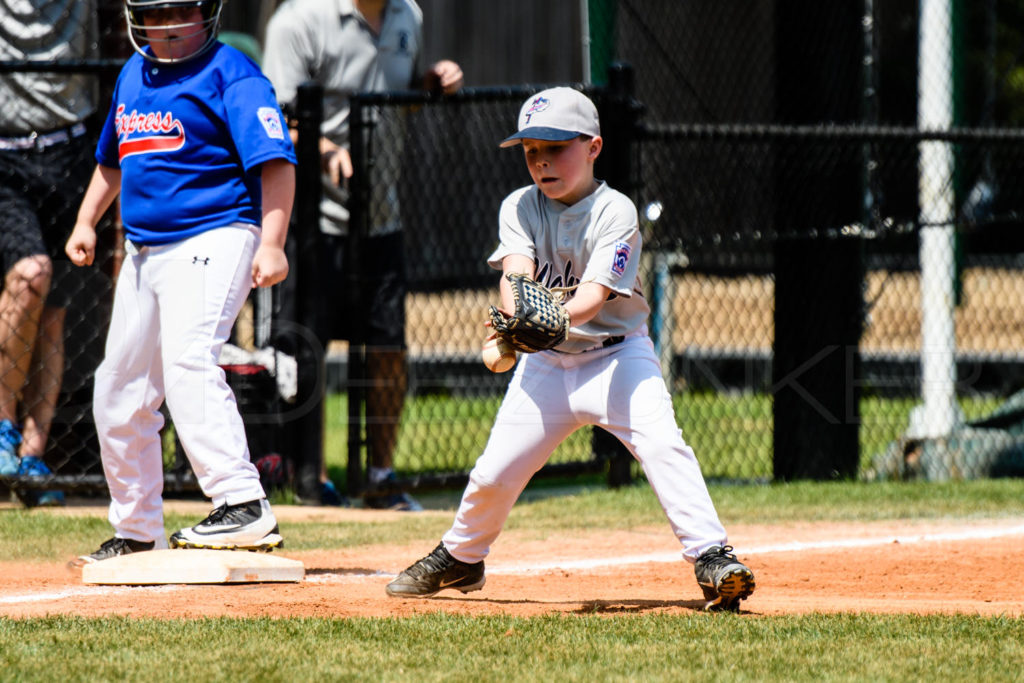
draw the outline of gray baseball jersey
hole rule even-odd
[[[311,79],[324,87],[324,120],[321,130],[322,135],[341,147],[349,147],[350,96],[357,92],[376,92],[409,89],[421,71],[418,62],[422,40],[422,11],[413,0],[390,0],[383,16],[380,35],[375,35],[350,0],[287,0],[274,14],[267,28],[263,70],[274,86],[280,104],[294,102],[298,86]],[[398,230],[397,196],[393,178],[385,177],[375,182],[371,210],[372,234],[384,234]],[[334,185],[324,176],[321,230],[331,234],[345,234],[349,218],[347,189]],[[392,173],[399,167],[401,123],[392,116],[377,121],[375,135],[389,142],[379,147],[376,167],[380,173]]]
[[[613,294],[593,319],[582,325],[573,327],[567,341],[557,347],[558,351],[576,353],[600,345],[607,337],[629,335],[645,324],[650,312],[638,280],[639,259],[642,245],[636,208],[629,198],[601,182],[595,192],[570,207],[545,197],[534,184],[515,190],[503,201],[499,216],[499,246],[488,259],[490,266],[501,270],[503,257],[513,254],[524,255],[534,260],[536,267],[535,279],[549,287],[570,287],[587,282],[596,282],[611,289]]]

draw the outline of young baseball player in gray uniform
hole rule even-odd
[[[683,557],[693,565],[709,609],[733,609],[754,591],[754,574],[732,554],[692,449],[683,441],[645,322],[650,312],[637,280],[641,243],[637,212],[630,199],[594,178],[593,166],[603,145],[595,105],[581,92],[565,87],[545,90],[529,98],[519,112],[518,131],[500,144],[505,147],[522,144],[525,160],[534,184],[514,191],[502,203],[499,220],[499,245],[488,264],[504,273],[525,273],[546,286],[575,288],[564,306],[572,324],[568,339],[553,350],[524,355],[515,370],[484,451],[474,467],[453,524],[435,550],[402,572],[385,590],[395,597],[429,597],[448,587],[466,593],[484,587],[484,560],[523,488],[561,442],[583,425],[599,425],[619,438],[639,460],[682,547]],[[500,290],[503,313],[515,309],[509,282],[502,276]]]

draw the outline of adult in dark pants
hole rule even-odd
[[[321,227],[326,279],[342,287],[349,220],[347,179],[353,174],[349,149],[349,97],[354,93],[422,88],[454,93],[464,82],[460,66],[444,59],[424,69],[419,65],[422,45],[422,12],[413,0],[287,0],[273,16],[267,28],[263,66],[285,108],[294,101],[298,86],[311,79],[324,86],[324,121],[320,143],[324,178]],[[393,458],[406,390],[404,307],[406,290],[401,226],[395,186],[400,155],[400,123],[382,118],[377,129],[390,143],[377,151],[382,180],[372,188],[369,243],[365,250],[374,263],[363,263],[372,297],[363,311],[347,312],[372,322],[367,338],[367,429],[370,446],[369,484],[382,484],[394,479]],[[327,334],[321,341],[349,338],[349,332],[340,325],[338,304],[325,287],[321,310]],[[367,506],[403,510],[421,510],[420,504],[406,494],[366,498]]]

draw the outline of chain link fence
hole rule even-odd
[[[824,4],[807,0],[774,3],[590,0],[584,25],[591,56],[586,85],[601,108],[606,147],[598,174],[636,199],[644,233],[643,283],[653,311],[649,324],[683,431],[711,480],[776,481],[792,479],[1018,476],[1024,472],[1020,391],[1024,374],[1024,287],[1021,222],[1024,145],[1023,2],[1009,0]],[[469,89],[449,98],[400,92],[361,96],[364,131],[354,182],[362,226],[378,223],[376,211],[400,216],[409,290],[406,303],[407,393],[394,460],[404,488],[460,484],[483,447],[509,375],[491,375],[478,359],[485,308],[496,299],[497,274],[484,264],[497,237],[497,207],[506,193],[529,182],[520,154],[496,146],[512,128],[518,106],[539,85]],[[357,496],[365,487],[367,385],[361,364],[364,348],[357,334],[308,353],[290,348],[298,363],[298,397],[290,403],[233,377],[255,438],[293,461],[300,491],[311,491],[325,453],[333,476]],[[101,235],[100,255],[67,311],[65,376],[45,458],[57,477],[25,486],[103,490],[90,413],[91,372],[100,358],[118,252],[115,221]],[[558,449],[548,473],[603,470],[617,460],[593,435],[580,432]],[[114,31],[97,35],[94,54],[46,67],[61,73],[109,74],[124,56]],[[357,244],[348,282],[309,285],[303,292],[352,307],[363,296]],[[239,326],[238,345],[253,351],[274,337],[262,331],[277,304],[255,301]],[[311,218],[300,197],[293,229],[293,276],[301,281]],[[169,434],[166,459],[169,488],[195,488]],[[39,71],[42,66],[2,55],[0,78]]]
[[[646,249],[660,254],[650,281],[668,283],[654,316],[679,399],[736,396],[733,407],[681,410],[680,422],[695,444],[707,475],[730,477],[969,477],[1022,472],[1014,409],[1020,384],[1021,325],[1014,311],[1020,272],[1020,136],[1021,3],[998,1],[815,3],[681,3],[624,1],[611,3],[615,56],[637,67],[637,96],[646,108],[639,204],[651,221]],[[742,418],[719,425],[715,413],[742,409]]]

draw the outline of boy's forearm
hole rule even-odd
[[[275,210],[271,211],[265,211],[262,222],[260,243],[264,245],[272,246],[283,249],[286,241],[287,235],[290,211],[287,215],[281,210]]]
[[[512,312],[515,308],[514,298],[511,286],[505,275],[511,273],[521,273],[533,278],[535,267],[533,261],[528,256],[517,254],[511,254],[504,257],[502,261],[502,267],[503,271],[499,286],[501,309]]]
[[[88,187],[80,205],[76,221],[79,225],[84,224],[95,228],[120,191],[120,185],[121,173],[119,169],[97,165]]]
[[[569,315],[573,326],[578,326],[587,323],[596,316],[603,306],[611,290],[605,286],[592,282],[587,282],[579,286],[573,296],[564,306]]]
[[[261,243],[283,248],[285,243],[294,199],[295,185],[295,170],[293,165],[283,160],[274,160],[264,164],[262,171],[262,196],[263,210]]]

